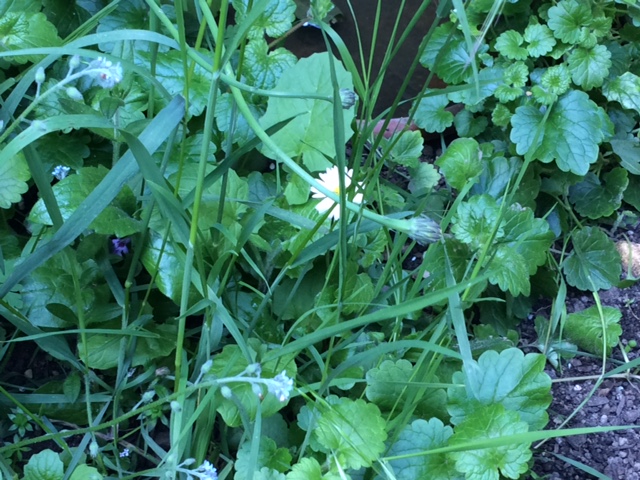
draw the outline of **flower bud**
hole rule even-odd
[[[40,84],[44,83],[45,79],[46,79],[45,74],[44,68],[43,67],[39,67],[36,72],[35,77],[35,79],[36,83]]]
[[[70,58],[69,63],[69,68],[72,70],[76,69],[80,64],[80,58],[78,55],[74,55]]]
[[[348,109],[354,106],[358,98],[355,92],[349,89],[341,89],[339,93],[340,93],[341,101],[343,109]]]
[[[439,241],[442,237],[442,233],[439,224],[425,215],[421,215],[421,216],[410,219],[410,228],[408,233],[410,237],[420,244],[425,245]]]
[[[224,398],[229,399],[231,398],[233,394],[230,388],[226,386],[222,386],[220,389],[220,392]]]
[[[73,100],[80,101],[84,101],[83,95],[82,94],[77,88],[73,87],[67,87],[66,92],[67,96]]]

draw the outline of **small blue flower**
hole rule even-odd
[[[113,253],[121,257],[129,253],[129,246],[131,242],[129,238],[116,238],[111,240]]]
[[[119,457],[122,458],[129,457],[130,455],[130,450],[127,448],[126,448],[121,452],[119,453]]]

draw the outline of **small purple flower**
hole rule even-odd
[[[129,253],[129,247],[131,240],[128,238],[116,238],[111,240],[113,253],[121,257]]]

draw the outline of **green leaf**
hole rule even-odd
[[[592,13],[589,4],[580,3],[575,0],[562,0],[555,6],[551,7],[548,11],[549,20],[548,25],[553,32],[555,37],[566,43],[575,44],[579,43],[586,38],[588,31],[587,26],[592,22]]]
[[[254,465],[258,471],[265,467],[280,472],[284,472],[289,470],[292,458],[288,449],[284,448],[277,448],[275,441],[270,438],[262,436],[260,442],[257,461]],[[235,466],[236,471],[235,480],[251,480],[256,477],[251,476],[251,454],[252,442],[244,442],[238,451]],[[278,477],[266,477],[264,478],[276,478]]]
[[[476,195],[484,193],[488,194],[497,200],[502,197],[507,187],[519,172],[522,166],[522,162],[516,157],[512,157],[508,159],[502,156],[497,156],[486,160],[483,164],[483,172],[478,178],[478,182],[472,187],[471,192]]]
[[[461,32],[457,31],[452,23],[446,23],[436,28],[430,40],[426,45],[420,57],[420,63],[434,73],[447,84],[455,84],[462,83],[470,79],[472,75],[472,59],[469,55],[465,41]],[[479,53],[486,51],[486,47],[483,47]]]
[[[44,163],[43,167],[48,171],[52,170],[54,166],[61,165],[67,166],[75,170],[82,168],[84,161],[91,153],[87,144],[90,138],[84,134],[74,133],[68,134],[61,134],[53,133],[40,138],[36,143],[36,147],[39,154]]]
[[[193,116],[198,116],[202,114],[207,104],[211,80],[211,73],[198,64],[192,64],[190,59],[187,64],[188,72],[184,71],[181,51],[173,50],[166,52],[159,52],[156,59],[150,52],[136,50],[136,63],[147,70],[151,68],[152,58],[155,58],[155,77],[163,86],[172,97],[186,94],[185,85],[188,84],[188,115]]]
[[[326,157],[332,158],[336,156],[334,137],[333,104],[328,101],[306,98],[292,98],[270,97],[265,115],[259,121],[265,129],[283,121],[290,120],[290,122],[271,137],[288,156],[295,157],[302,155],[303,162],[310,171],[320,171],[332,166]],[[283,72],[276,86],[276,90],[325,95],[332,98],[333,89],[329,67],[330,58],[328,53],[320,53],[299,60],[295,66]],[[334,57],[339,88],[353,89],[352,77]],[[344,134],[347,139],[352,135],[351,124],[354,118],[354,109],[343,110]],[[263,152],[267,157],[275,159],[274,153],[263,147]]]
[[[387,436],[385,429],[386,421],[382,418],[378,407],[361,399],[354,401],[343,397],[339,403],[328,407],[321,414],[312,433],[317,442],[330,452],[335,454],[339,463],[346,468],[358,469],[371,466],[385,448],[384,442]]]
[[[293,0],[266,0],[267,4],[265,9],[255,22],[251,26],[248,33],[249,38],[262,38],[264,34],[270,37],[275,38],[279,37],[285,33],[290,29],[295,18],[295,14],[296,6]],[[232,4],[236,13],[235,17],[238,24],[241,24],[248,14],[247,9],[252,0],[233,0]],[[254,9],[256,4],[254,1]]]
[[[501,290],[510,292],[514,296],[521,295],[530,296],[530,284],[525,259],[515,250],[505,246],[499,246],[494,256],[487,266],[486,271],[489,275],[489,282],[500,287]]]
[[[570,191],[569,199],[574,205],[576,210],[582,215],[592,219],[596,219],[609,216],[621,206],[623,195],[628,185],[628,175],[625,169],[618,167],[602,175],[602,181],[592,172],[587,173],[584,180],[570,187]]]
[[[292,172],[288,177],[288,181],[284,193],[286,200],[289,205],[301,205],[306,203],[309,198],[310,187],[308,183],[298,175]]]
[[[32,456],[27,464],[24,468],[24,476],[23,480],[61,480],[64,476],[64,466],[58,455],[49,449],[47,449]]]
[[[263,400],[259,398],[248,383],[244,382],[228,384],[234,396],[235,400],[220,398],[217,410],[228,426],[236,427],[242,424],[237,402],[239,401],[251,420],[255,419],[258,409],[258,403],[262,403],[260,409],[263,417],[268,417],[278,411],[285,406],[287,402],[280,402],[273,394],[265,392]],[[210,373],[217,378],[238,375],[250,364],[244,357],[239,346],[235,345],[226,345],[221,352],[215,356],[213,366]],[[295,353],[279,359],[265,362],[260,362],[262,370],[261,377],[266,378],[273,378],[284,370],[289,378],[295,378],[297,369],[294,359]]]
[[[528,444],[513,444],[507,445],[454,452],[449,455],[455,460],[456,469],[465,474],[465,480],[498,480],[500,475],[512,479],[516,479],[529,470],[528,463],[532,455]],[[481,443],[488,438],[498,438],[511,435],[525,433],[529,430],[527,423],[520,420],[518,413],[506,410],[501,404],[483,406],[468,416],[464,422],[457,426],[450,442],[451,446],[473,442]]]
[[[509,30],[502,33],[497,39],[495,45],[495,49],[503,56],[512,60],[526,60],[529,55],[527,49],[522,46],[524,39],[520,33],[514,30]]]
[[[31,178],[31,174],[23,154],[21,152],[16,155],[9,158],[0,164],[0,208],[9,209],[13,203],[18,203],[21,199],[21,195],[28,190],[28,186],[26,182]]]
[[[477,361],[461,372],[456,372],[453,376],[453,383],[458,385],[449,388],[448,393],[449,400],[448,409],[453,425],[468,421],[475,412],[482,411],[484,406],[499,405],[510,411],[517,412],[522,420],[533,430],[542,429],[548,421],[547,409],[551,402],[551,379],[544,371],[546,359],[543,355],[533,353],[525,355],[518,348],[509,348],[499,353],[492,350],[484,352]]]
[[[142,224],[132,216],[138,208],[135,196],[128,186],[124,186],[113,201],[110,206],[106,207],[91,224],[90,228],[99,234],[108,235],[114,235],[121,238],[139,232]],[[80,168],[75,175],[70,175],[55,185],[53,190],[63,218],[65,222],[78,208],[87,197],[104,178],[108,172],[104,166]],[[34,206],[29,216],[29,220],[35,223],[47,225],[53,225],[45,204],[41,198]]]
[[[572,238],[573,252],[564,262],[563,269],[568,284],[581,290],[596,291],[602,289],[608,289],[618,283],[621,273],[621,266],[620,257],[612,241],[600,229],[593,227],[588,227],[573,234]]]
[[[397,164],[412,168],[418,167],[420,158],[422,154],[424,141],[421,132],[417,131],[405,131],[398,134],[400,136],[391,150],[390,153],[392,160]]]
[[[570,91],[553,106],[551,113],[544,124],[544,112],[530,105],[518,107],[511,120],[512,128],[510,138],[516,145],[517,154],[524,155],[533,152],[533,157],[547,163],[555,160],[558,167],[563,171],[583,175],[587,173],[589,166],[597,160],[599,152],[599,144],[612,133],[612,125],[600,107],[590,100],[586,93],[579,91]]]
[[[610,142],[613,151],[620,159],[621,165],[630,173],[634,175],[640,175],[640,142],[634,138],[628,139],[612,139]]]
[[[418,196],[430,192],[439,183],[441,176],[432,164],[428,163],[421,163],[415,168],[410,169],[410,179],[408,187],[409,191],[414,195]]]
[[[635,209],[640,211],[640,177],[633,175],[629,178],[629,185],[624,194],[624,201],[632,205]]]
[[[439,95],[422,98],[415,113],[414,121],[418,126],[428,132],[436,132],[440,133],[452,125],[454,117],[453,114],[445,109],[449,102],[446,95]]]
[[[478,74],[478,85],[472,77],[464,90],[455,91],[448,94],[448,98],[453,102],[460,103],[464,103],[465,105],[474,106],[493,95],[496,89],[504,83],[504,68],[497,66],[481,69]]]
[[[396,480],[413,480],[427,478],[431,480],[462,480],[463,476],[456,473],[453,464],[448,455],[441,453],[427,455],[423,454],[438,448],[446,447],[453,432],[451,426],[445,426],[438,418],[433,418],[428,421],[421,419],[413,421],[410,425],[405,426],[389,449],[386,456],[391,457],[405,457],[389,460],[388,464]]]
[[[275,86],[282,73],[296,64],[297,60],[296,56],[284,48],[278,48],[269,52],[268,46],[264,38],[259,38],[248,43],[245,48],[245,64],[246,70],[243,70],[247,78],[248,83],[256,88],[271,89]]]
[[[59,318],[52,314],[46,306],[52,304],[61,304],[71,309],[77,315],[77,301],[74,281],[71,272],[75,270],[80,278],[80,287],[85,315],[88,315],[105,298],[106,290],[99,268],[94,260],[90,260],[80,263],[72,252],[56,254],[44,265],[35,270],[22,281],[22,298],[24,302],[22,313],[27,317],[33,325],[43,327],[59,327],[76,326],[76,318]]]
[[[602,91],[608,101],[617,101],[626,109],[634,110],[640,114],[640,77],[630,72],[626,72],[613,80],[604,82]]]
[[[606,356],[611,355],[612,348],[618,344],[619,338],[622,333],[622,329],[619,323],[622,316],[621,312],[617,308],[605,306],[602,309],[603,315],[601,319],[598,307],[599,306],[595,305],[580,312],[572,313],[568,315],[564,324],[564,332],[569,339],[576,343],[578,347],[588,352],[601,356],[603,353],[603,347],[606,347]]]
[[[0,50],[7,51],[44,47],[53,47],[61,45],[61,40],[58,36],[55,26],[49,22],[43,13],[36,13],[32,11],[14,11],[0,15],[0,37],[2,40],[0,44]],[[3,57],[20,64],[30,62],[37,63],[42,56],[38,55],[18,55],[10,57]]]
[[[215,119],[218,129],[228,135],[233,126],[233,134],[232,138],[233,142],[239,145],[244,145],[251,141],[255,138],[255,134],[248,124],[244,116],[240,115],[236,108],[235,113],[235,119],[232,118],[234,102],[235,102],[231,93],[224,93],[219,96],[215,106]],[[264,107],[259,107],[248,103],[249,109],[256,120],[260,118],[264,113]]]
[[[551,30],[546,25],[534,24],[529,24],[525,30],[524,35],[524,39],[528,44],[527,48],[529,55],[533,58],[537,58],[551,52],[556,43],[556,41]]]
[[[43,0],[42,4],[44,8],[43,12],[47,17],[49,21],[53,23],[57,30],[60,37],[65,38],[83,23],[88,20],[92,16],[89,12],[75,1],[71,2],[67,0]]]
[[[277,471],[278,470],[271,469],[267,467],[263,467],[252,476],[252,480],[286,480],[286,476],[282,473]]]
[[[474,117],[474,114],[468,110],[462,110],[455,116],[454,123],[458,137],[475,137],[480,135],[486,128],[488,124],[487,118],[483,116]]]
[[[401,359],[396,361],[386,360],[378,367],[373,368],[366,372],[366,377],[367,385],[365,392],[367,399],[384,409],[390,410],[396,403],[400,401],[403,394],[405,394],[413,374],[413,365],[407,360]]]
[[[104,477],[101,475],[95,467],[91,467],[85,464],[82,464],[75,468],[69,480],[103,480]]]
[[[63,389],[65,396],[69,402],[74,403],[78,399],[81,389],[81,380],[78,372],[74,372],[67,377],[64,381],[63,385]]]
[[[286,480],[322,480],[322,468],[316,459],[308,457],[302,457],[299,462],[294,465],[291,470],[286,476]]]
[[[175,348],[175,341],[177,333],[177,325],[163,324],[158,325],[151,323],[146,328],[154,337],[146,336],[137,338],[136,348],[131,362],[133,366],[147,366],[154,360],[166,358]],[[89,368],[104,370],[117,367],[119,359],[122,336],[118,335],[88,334],[86,347],[88,352],[87,364]],[[83,342],[78,342],[78,351],[83,353],[85,347]]]
[[[492,233],[498,220],[499,214],[499,208],[495,199],[485,194],[477,196],[473,196],[466,202],[462,202],[452,218],[453,227],[452,232],[457,239],[472,246],[475,249],[480,249],[493,238]],[[495,238],[501,238],[504,233],[504,228],[502,225],[497,227]]]
[[[109,14],[99,19],[97,30],[98,33],[106,33],[119,31],[129,29],[148,29],[150,20],[149,17],[150,10],[144,0],[120,0],[116,9],[112,9]],[[113,42],[102,42],[97,46],[104,52],[111,53],[116,44]],[[148,46],[147,42],[136,41],[134,45],[134,51],[147,50]],[[162,9],[167,13],[166,7]],[[173,16],[175,20],[175,15],[168,15]]]
[[[603,45],[597,45],[591,49],[581,48],[575,48],[567,58],[567,64],[572,76],[573,82],[587,91],[593,88],[602,86],[604,80],[608,75],[611,64],[611,54],[607,48]]]
[[[560,64],[548,68],[543,74],[540,81],[541,86],[545,89],[548,94],[556,96],[564,95],[568,90],[570,86],[570,72],[565,64]]]
[[[457,190],[461,190],[468,182],[473,181],[482,171],[482,153],[476,140],[469,138],[460,138],[453,141],[439,159],[434,163],[439,166],[447,181],[447,183]]]

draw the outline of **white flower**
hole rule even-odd
[[[317,211],[321,214],[331,210],[329,217],[335,220],[339,219],[340,214],[340,210],[337,206],[336,202],[328,198],[322,193],[315,188],[311,186],[312,197],[318,199],[322,199],[315,207]],[[325,173],[320,173],[320,183],[327,189],[339,195],[340,191],[340,187],[339,183],[340,173],[338,167],[334,166],[327,169]],[[348,169],[345,175],[345,187],[348,188],[351,183],[351,178],[353,174],[353,169]],[[363,200],[363,193],[356,193],[351,201],[360,204]],[[363,184],[359,181],[358,189],[362,188]]]
[[[286,375],[286,371],[283,371],[267,383],[268,391],[276,396],[279,400],[281,402],[288,400],[293,389],[293,380]]]
[[[123,80],[123,71],[120,63],[115,64],[103,57],[99,57],[88,64],[87,74],[96,80],[99,85],[104,88],[111,88]]]
[[[52,173],[54,177],[58,180],[61,180],[67,177],[70,171],[70,168],[66,166],[61,165],[57,165],[53,170]]]

